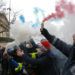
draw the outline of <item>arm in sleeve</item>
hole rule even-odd
[[[67,56],[69,56],[70,52],[71,52],[71,48],[72,46],[67,44],[61,40],[52,35],[44,28],[43,29],[41,32],[42,35],[54,46],[62,52]]]
[[[27,54],[23,55],[23,58],[26,63],[31,64],[35,64],[45,62],[43,61],[47,58],[48,54],[47,52],[44,56],[39,58],[33,59],[29,56]]]

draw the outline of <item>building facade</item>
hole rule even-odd
[[[10,25],[8,20],[5,14],[4,13],[0,13],[0,43],[3,42],[8,42],[14,40],[10,38]]]

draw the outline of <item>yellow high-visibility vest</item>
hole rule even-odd
[[[38,53],[32,52],[34,53],[30,53],[32,58],[35,59],[36,59],[36,54]]]
[[[21,71],[23,66],[23,64],[22,63],[18,63],[18,67],[15,68],[16,73],[17,71]]]

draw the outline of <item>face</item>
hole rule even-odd
[[[22,57],[24,54],[23,49],[22,51],[19,47],[19,49],[17,49],[16,54],[17,52],[17,56]]]

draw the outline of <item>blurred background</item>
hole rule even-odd
[[[74,22],[75,16],[75,0],[0,0],[0,41],[3,42],[7,42],[5,43],[14,41],[18,44],[21,43],[21,42],[26,40],[27,41],[32,37],[37,43],[43,38],[44,38],[40,33],[40,28],[42,20],[46,17],[50,16],[46,22],[45,21],[45,26],[49,31],[51,33],[55,35],[59,38],[60,38],[66,42],[68,42],[70,45],[72,42],[72,36],[75,32],[75,20]],[[3,40],[5,41],[2,41]]]

